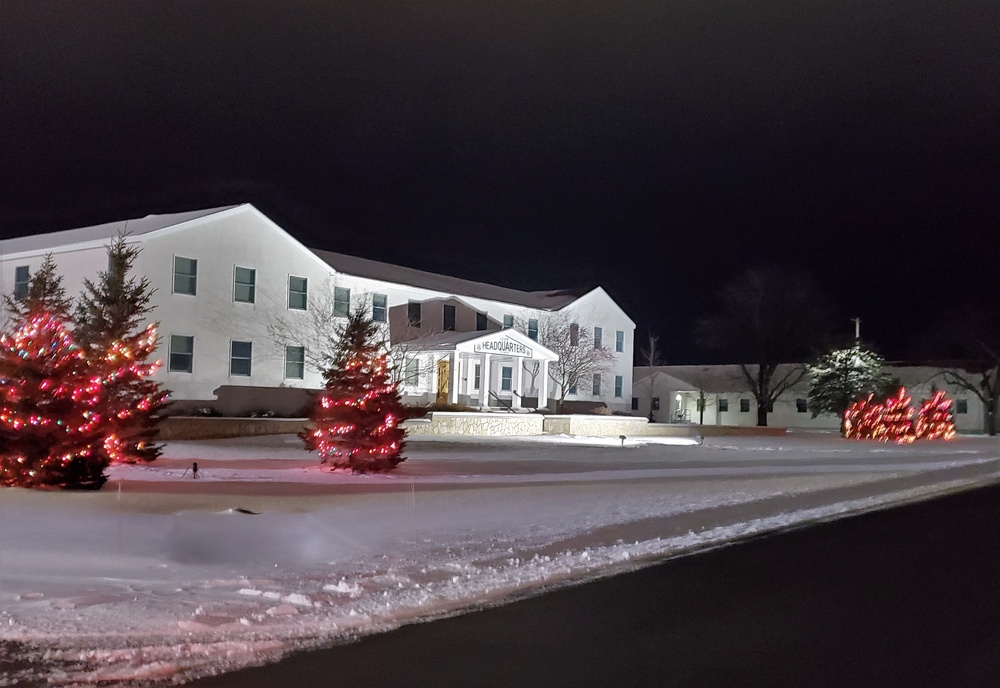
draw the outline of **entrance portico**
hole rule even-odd
[[[555,353],[514,329],[507,328],[498,331],[450,332],[435,335],[419,342],[421,353],[435,362],[430,368],[435,376],[436,399],[440,402],[458,404],[461,400],[470,405],[485,408],[495,401],[502,405],[508,401],[512,409],[522,408],[524,397],[537,397],[536,407],[542,408],[548,404],[548,366],[559,359]]]

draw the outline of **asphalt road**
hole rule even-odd
[[[679,686],[1000,686],[1000,486],[991,486],[923,502],[806,527],[675,560],[635,572],[556,591],[501,607],[401,629],[335,648],[299,654],[271,666],[244,670],[187,684],[198,688],[464,686],[488,687]]]

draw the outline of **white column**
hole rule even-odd
[[[512,409],[521,409],[521,399],[520,395],[521,391],[522,371],[522,363],[520,358],[513,358],[512,373]]]
[[[460,360],[457,351],[454,351],[449,354],[450,360],[450,364],[449,369],[450,373],[449,378],[449,404],[458,404],[458,399],[459,391],[458,387],[460,378],[459,371]]]
[[[479,391],[480,405],[482,407],[488,406],[488,393],[490,377],[490,354],[483,352],[480,375],[480,387]]]
[[[538,408],[542,408],[547,407],[548,401],[548,360],[542,360],[540,372],[541,378],[539,387]]]

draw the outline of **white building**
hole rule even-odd
[[[677,422],[710,425],[752,426],[757,424],[757,403],[744,384],[736,365],[675,365],[677,366],[635,367],[631,409],[634,414],[652,418],[657,422]],[[954,401],[953,409],[956,428],[961,432],[983,432],[985,421],[984,409],[978,397],[947,383],[939,367],[895,365],[883,369],[905,386],[916,408],[919,402],[930,397],[933,389],[944,390]],[[808,404],[809,380],[804,378],[778,397],[768,415],[768,425],[772,427],[838,429],[841,421],[837,415],[824,413],[813,418]],[[781,377],[797,366],[785,365],[778,367],[777,376]]]
[[[374,319],[385,324],[395,352],[410,352],[399,359],[405,400],[410,403],[444,402],[474,406],[545,407],[556,393],[545,370],[559,358],[537,341],[540,322],[553,317],[569,318],[594,331],[594,339],[615,353],[609,372],[579,387],[567,400],[607,405],[611,410],[627,410],[632,393],[634,323],[600,286],[588,291],[525,292],[307,248],[248,203],[241,205],[145,218],[0,241],[0,287],[7,295],[25,289],[33,270],[51,253],[71,297],[81,292],[84,278],[94,279],[107,265],[106,246],[121,232],[141,248],[135,274],[148,276],[156,290],[152,317],[160,322],[160,357],[164,362],[156,377],[179,400],[209,402],[235,398],[243,409],[275,407],[282,395],[274,388],[315,389],[322,387],[322,376],[305,345],[297,346],[274,335],[276,326],[301,342],[316,339],[316,309],[328,309],[337,319],[356,307],[370,308]],[[301,405],[303,394],[292,395]]]

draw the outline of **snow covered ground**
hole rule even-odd
[[[408,443],[409,460],[389,476],[355,476],[323,472],[294,436],[168,443],[164,457],[151,466],[115,468],[101,493],[79,494],[0,490],[0,685],[145,685],[160,681],[171,683],[276,659],[292,650],[315,647],[617,571],[747,535],[1000,478],[1000,446],[995,439],[971,438],[901,447],[845,441],[825,433],[802,432],[783,438],[715,438],[698,445],[682,439],[612,440],[577,438],[415,438]],[[201,468],[196,482],[188,469],[195,459]]]

